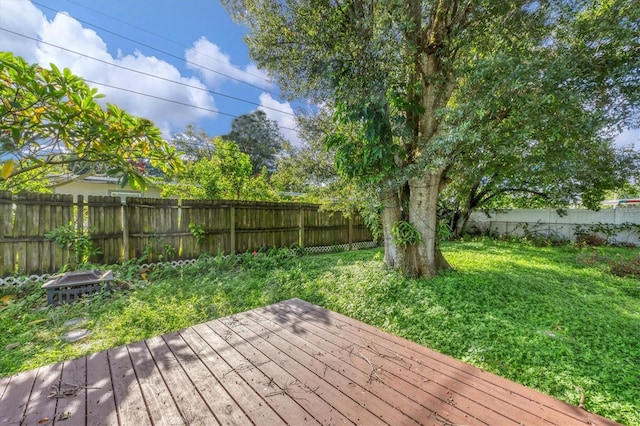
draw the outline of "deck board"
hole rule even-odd
[[[119,423],[117,413],[114,396],[107,351],[89,355],[85,358],[87,385],[85,398],[86,404],[86,413],[87,419],[92,419],[92,424],[97,426],[114,425]]]
[[[324,381],[328,382],[345,395],[357,402],[360,406],[365,408],[382,421],[397,424],[409,425],[419,423],[406,415],[395,406],[385,400],[384,395],[368,391],[365,384],[367,376],[356,372],[348,362],[314,345],[312,341],[290,333],[284,334],[262,322],[254,315],[249,314],[239,317],[248,319],[244,326],[257,334],[261,332],[276,349],[290,353],[295,351],[297,359],[305,365],[316,375]]]
[[[216,357],[209,356],[207,366],[233,397],[237,403],[254,424],[285,424],[284,420],[277,413],[250,384],[252,380],[245,373],[253,370],[252,366],[246,362],[246,359],[237,355],[235,350],[223,339],[204,323],[193,327],[199,338],[203,347],[210,346]],[[192,339],[191,343],[195,343]]]
[[[65,361],[63,364],[59,390],[65,397],[57,399],[56,410],[54,416],[56,418],[61,418],[66,417],[64,413],[72,414],[64,422],[64,426],[69,426],[84,425],[86,416],[86,392],[83,390],[86,382],[86,358],[82,358],[77,361]],[[67,397],[69,396],[78,396],[76,397]]]
[[[293,396],[283,390],[287,383],[293,379],[286,371],[282,370],[275,373],[273,369],[275,366],[272,360],[245,341],[239,336],[232,332],[219,321],[212,321],[206,324],[216,335],[215,339],[222,339],[234,349],[225,353],[225,357],[228,361],[230,366],[236,370],[244,379],[282,419],[287,424],[318,424],[299,405]]]
[[[122,346],[107,350],[110,369],[114,400],[116,405],[119,424],[124,425],[140,426],[152,424],[148,414],[147,407],[141,389],[137,380],[129,354],[129,350],[126,346]]]
[[[38,369],[35,382],[28,401],[24,416],[24,424],[37,424],[45,419],[49,420],[55,418],[55,414],[57,399],[48,397],[53,391],[53,387],[60,384],[62,368],[63,363],[56,363],[58,364],[43,366]]]
[[[20,424],[23,419],[24,411],[28,402],[36,377],[37,370],[31,370],[22,372],[7,378],[7,386],[3,395],[0,401],[0,425]]]
[[[179,359],[175,356],[161,336],[157,336],[146,341],[148,347],[161,374],[166,384],[169,394],[179,407],[184,423],[189,424],[209,424],[214,425],[218,423],[214,415],[209,408],[207,404],[184,371],[183,366],[188,365],[195,356],[188,346],[183,343]]]
[[[182,423],[183,418],[166,384],[161,375],[147,346],[146,342],[142,341],[129,345],[129,351],[134,361],[133,366],[137,377],[145,379],[140,381],[141,390],[151,418],[155,425],[174,425]]]
[[[62,424],[71,425],[167,425],[180,424],[203,425],[275,425],[282,424],[301,425],[382,424],[401,425],[504,424],[553,425],[612,425],[616,423],[533,390],[342,315],[297,299],[291,300],[197,325],[186,329],[79,358],[0,378],[0,425]]]
[[[376,394],[398,407],[407,416],[418,422],[422,422],[426,419],[444,417],[457,424],[466,424],[474,419],[474,411],[461,409],[454,405],[447,394],[448,389],[443,388],[431,393],[424,389],[434,382],[422,380],[418,383],[413,383],[413,380],[406,381],[393,374],[389,374],[386,370],[392,362],[368,350],[365,344],[359,344],[357,340],[342,339],[330,332],[322,335],[322,328],[309,322],[302,325],[297,325],[299,332],[304,331],[304,340],[318,344],[319,353],[340,356],[344,361],[345,365],[340,368],[348,378],[370,392]],[[500,424],[505,422],[505,418],[488,413],[484,413],[483,423],[494,424]],[[404,364],[407,360],[399,359]],[[473,405],[473,400],[467,403]]]

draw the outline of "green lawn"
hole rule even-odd
[[[442,249],[455,270],[433,280],[405,279],[383,267],[381,250],[374,250],[299,257],[290,251],[241,255],[235,258],[212,258],[181,270],[154,271],[145,284],[136,284],[107,298],[99,296],[54,309],[40,309],[46,302],[40,289],[4,290],[0,308],[0,376],[150,337],[214,318],[297,297],[361,320],[576,405],[584,393],[586,409],[626,424],[640,424],[640,279],[616,277],[610,273],[611,261],[637,256],[637,250],[618,248],[580,249],[570,246],[540,248],[525,244],[483,240],[447,243]],[[64,321],[78,316],[88,319],[84,326],[94,331],[89,338],[73,344],[60,342]],[[131,268],[123,268],[120,273],[134,278]]]

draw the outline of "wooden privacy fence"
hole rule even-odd
[[[46,194],[22,194],[14,196],[7,192],[0,192],[0,277],[21,274],[44,274],[56,272],[68,262],[69,253],[45,237],[45,233],[72,222],[76,229],[89,229],[92,242],[101,252],[90,261],[105,264],[113,264],[136,258],[143,258],[148,262],[167,261],[196,258],[205,253],[214,255],[236,253],[268,247],[287,247],[298,246],[313,251],[317,247],[341,246],[348,248],[372,240],[372,235],[358,214],[348,216],[340,212],[321,211],[319,205],[296,203],[275,203],[215,200],[188,200],[129,198],[123,206],[120,197],[89,196],[86,201],[80,195],[76,204],[70,195]]]

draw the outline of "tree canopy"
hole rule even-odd
[[[266,172],[252,176],[252,167],[249,155],[240,151],[238,145],[231,141],[226,141],[219,137],[209,139],[214,147],[212,157],[203,157],[186,161],[181,172],[173,176],[169,176],[170,182],[162,184],[163,196],[169,196],[190,199],[274,200],[277,196],[268,183]]]
[[[172,170],[179,166],[175,149],[162,140],[160,132],[151,121],[130,115],[115,105],[107,104],[104,108],[97,102],[103,96],[68,69],[61,70],[52,63],[49,69],[29,64],[23,59],[8,52],[0,52],[0,160],[1,164],[0,185],[10,189],[21,182],[19,176],[45,174],[54,166],[62,166],[78,162],[106,164],[109,174],[123,176],[123,184],[129,183],[133,186],[146,186],[146,177],[137,163],[141,160],[149,160],[153,166],[163,170]]]
[[[236,143],[241,151],[248,154],[251,160],[254,175],[259,174],[265,166],[268,173],[272,173],[275,169],[275,164],[276,156],[281,150],[284,139],[279,130],[277,122],[269,119],[264,111],[258,110],[251,113],[242,115],[233,119],[230,133],[224,136],[224,139],[232,141]]]
[[[466,171],[488,177],[514,162],[518,164],[506,178],[520,179],[519,173],[549,189],[560,177],[573,195],[594,183],[608,185],[608,179],[592,179],[585,172],[601,154],[605,162],[611,155],[611,137],[626,126],[637,124],[640,70],[639,11],[632,0],[520,1],[514,2],[437,0],[402,0],[383,2],[368,0],[308,0],[265,2],[258,0],[224,0],[233,17],[249,26],[247,41],[252,58],[270,71],[291,97],[302,96],[321,103],[328,99],[336,106],[334,120],[338,127],[327,143],[336,149],[337,164],[342,173],[378,186],[383,208],[382,218],[385,244],[385,262],[406,274],[432,276],[448,266],[437,246],[437,208],[441,193],[450,184],[463,181]]]

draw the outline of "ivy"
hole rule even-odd
[[[405,248],[410,245],[414,245],[418,244],[422,242],[422,236],[418,230],[414,226],[414,225],[406,221],[399,221],[394,223],[391,230],[393,238],[394,244],[401,247]]]

